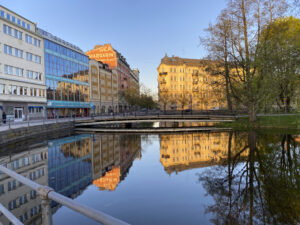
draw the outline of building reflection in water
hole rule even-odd
[[[0,157],[0,164],[42,185],[46,185],[51,187],[57,192],[69,197],[74,198],[81,194],[84,189],[89,185],[93,183],[101,190],[115,190],[119,182],[123,180],[130,168],[134,159],[141,156],[141,140],[139,135],[119,135],[81,134],[49,141],[40,147],[35,147],[29,150],[14,154]],[[41,201],[36,192],[28,187],[9,177],[4,174],[0,174],[0,202],[25,224],[41,224]],[[0,222],[5,225],[11,224],[3,214],[0,214]],[[55,213],[60,205],[52,201],[52,213]]]
[[[40,215],[41,209],[41,201],[36,192],[27,186],[22,184],[14,179],[2,173],[0,175],[0,202],[16,216],[22,222],[28,224],[41,224],[41,219]],[[34,148],[33,150],[29,150],[11,155],[4,156],[0,158],[0,164],[42,185],[48,185],[48,149],[46,145]],[[0,216],[0,222],[3,224],[11,224],[7,218],[2,213]]]
[[[205,167],[218,164],[223,162],[227,158],[229,145],[233,146],[235,143],[234,137],[229,141],[230,132],[204,132],[202,133],[193,133],[171,134],[160,134],[160,161],[164,168],[167,173],[178,172],[189,169],[196,168]],[[246,155],[246,152],[242,153]]]
[[[107,190],[114,191],[116,188],[119,182],[123,180],[127,174],[134,160],[141,157],[141,139],[140,135],[113,135],[95,135],[95,139],[93,153],[93,177],[94,179],[93,184],[101,190]]]
[[[49,186],[59,193],[69,197],[74,198],[80,194],[81,194],[82,190],[92,182],[92,176],[91,163],[93,140],[93,136],[89,134],[81,134],[83,135],[78,135],[55,140],[48,143],[49,154],[49,165],[48,178]],[[52,201],[52,206],[59,205]]]

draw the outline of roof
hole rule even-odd
[[[85,53],[78,47],[77,46],[70,43],[50,33],[40,28],[37,28],[38,33],[44,38],[52,41],[56,42],[56,43],[68,48],[69,48],[82,54],[85,55]]]
[[[202,67],[208,64],[214,62],[210,60],[198,59],[181,58],[177,56],[168,57],[167,54],[161,60],[161,64],[174,65],[182,65],[198,67]]]
[[[26,20],[26,21],[36,25],[37,24],[28,19],[13,11],[7,8],[0,4],[0,8],[1,7],[6,10],[9,11],[9,12],[14,14],[22,19]]]

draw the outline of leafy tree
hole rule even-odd
[[[260,64],[258,55],[261,41],[261,35],[263,28],[280,16],[286,11],[287,5],[285,0],[230,0],[225,10],[223,10],[216,24],[208,28],[208,37],[206,38],[211,56],[219,61],[225,68],[221,72],[225,78],[225,90],[227,87],[227,101],[232,97],[237,104],[247,109],[249,116],[249,122],[254,122],[256,119],[256,115],[262,105],[271,94],[268,90],[272,85],[272,80],[268,80],[269,77],[264,74],[259,72],[259,68]]]
[[[258,57],[259,69],[258,71],[264,75],[269,77],[269,80],[272,80],[272,85],[271,89],[273,94],[271,101],[275,99],[278,106],[282,111],[288,112],[291,108],[291,102],[295,101],[295,98],[299,96],[300,72],[300,19],[292,17],[288,17],[286,18],[279,18],[268,25],[263,31],[261,35],[261,40]]]
[[[156,107],[156,103],[150,89],[149,89],[142,84],[141,84],[138,89],[134,87],[129,88],[120,92],[120,98],[124,100],[131,106],[145,108],[150,109]]]
[[[177,100],[179,104],[180,105],[182,110],[184,110],[184,107],[189,104],[190,100],[190,96],[188,92],[187,91],[183,91],[182,94],[181,92],[177,98]]]
[[[166,90],[165,92],[161,92],[159,95],[159,101],[160,103],[163,107],[164,111],[166,111],[167,105],[170,104],[170,101],[171,103],[172,99],[170,95]]]

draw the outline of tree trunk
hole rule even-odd
[[[229,67],[227,59],[228,57],[227,40],[227,33],[225,36],[225,41],[224,41],[225,43],[224,48],[225,46],[224,52],[225,68],[225,78],[226,92],[227,104],[228,110],[232,111],[232,105],[231,98],[229,90],[229,78],[230,80],[229,73]]]
[[[257,118],[254,104],[252,103],[251,102],[249,109],[248,108],[249,112],[249,121],[250,123],[254,123],[255,122]]]

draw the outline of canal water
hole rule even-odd
[[[79,202],[100,210],[131,224],[144,225],[231,224],[298,224],[300,220],[300,136],[296,133],[256,132],[229,132],[204,132],[148,135],[142,134],[74,134],[49,140],[36,140],[29,144],[18,146],[8,146],[1,149],[0,163],[36,182],[52,187],[57,192],[72,198]],[[25,224],[41,224],[41,202],[36,192],[1,173],[0,178],[0,202]],[[57,224],[98,224],[92,220],[52,201],[53,223]],[[10,223],[1,213],[0,222],[4,224]]]

